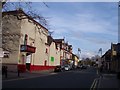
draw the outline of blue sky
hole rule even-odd
[[[72,44],[73,46],[73,52],[76,53],[77,53],[77,49],[80,48],[82,52],[81,53],[82,56],[86,56],[90,57],[97,54],[100,47],[101,48],[103,49],[103,54],[110,48],[111,42],[116,43],[117,43],[118,37],[117,32],[118,34],[118,10],[117,3],[111,2],[65,2],[67,3],[63,2],[53,2],[47,3],[49,2],[45,3],[50,7],[48,8],[43,6],[39,8],[39,3],[36,4],[36,3],[33,4],[34,8],[39,10],[44,17],[49,17],[50,30],[50,31],[54,31],[53,36],[55,38],[61,38],[65,37],[65,40],[69,42],[69,44]]]
[[[55,38],[64,38],[65,36],[65,41],[73,45],[73,51],[76,55],[77,53],[77,49],[80,48],[81,50],[81,56],[84,57],[91,57],[98,54],[98,51],[101,47],[103,51],[103,54],[110,48],[111,42],[116,43],[118,42],[118,10],[117,1],[116,3],[114,2],[46,2],[46,3],[49,7],[50,8],[45,7],[45,6],[43,3],[39,2],[33,2],[32,5],[33,9],[34,9],[38,12],[40,12],[42,16],[49,18],[48,20],[50,27],[50,31],[54,31],[53,35],[51,35]]]

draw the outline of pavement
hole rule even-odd
[[[91,87],[91,89],[99,89],[97,90],[104,88],[115,89],[120,90],[120,79],[117,79],[117,75],[114,73],[101,73],[99,78],[96,78],[93,83]],[[38,77],[51,75],[56,74],[58,73],[54,73],[53,70],[45,70],[43,71],[35,71],[31,72],[27,71],[24,73],[20,73],[20,74],[19,78],[17,72],[8,72],[8,76],[6,79],[4,74],[2,77],[3,82],[8,81],[18,80],[23,79],[35,78]]]
[[[18,78],[18,73],[17,72],[13,72],[9,71],[7,77],[6,79],[5,75],[2,75],[2,81],[9,81],[22,79],[26,79],[38,77],[52,75],[57,73],[53,73],[55,72],[52,70],[44,70],[42,71],[33,71],[31,72],[27,71],[23,73],[20,73]]]
[[[100,76],[99,80],[98,78],[98,83],[97,88],[98,90],[103,88],[107,88],[106,89],[108,88],[111,89],[115,89],[120,90],[120,79],[117,78],[117,74],[113,73],[102,73]]]

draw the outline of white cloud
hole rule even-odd
[[[117,12],[115,17],[115,13],[113,17],[110,13],[104,13],[105,11],[103,10],[103,14],[99,15],[99,11],[97,11],[97,9],[92,10],[94,9],[91,8],[90,10],[92,11],[84,11],[84,9],[85,8],[79,9],[81,10],[83,9],[83,11],[82,11],[78,13],[70,12],[73,14],[71,15],[67,14],[67,11],[62,17],[62,13],[61,15],[53,13],[55,14],[51,15],[52,19],[51,17],[50,24],[52,25],[52,29],[56,32],[54,32],[54,37],[62,37],[66,36],[68,42],[72,43],[74,49],[80,47],[85,49],[89,49],[92,51],[82,51],[82,55],[85,57],[91,57],[95,55],[96,53],[92,52],[94,51],[102,47],[105,52],[108,48],[109,50],[110,44],[111,42],[115,42],[115,41],[117,37]],[[113,9],[112,11],[114,11]],[[112,37],[114,38],[111,38]],[[92,50],[93,48],[93,51]]]
[[[97,54],[94,52],[86,50],[82,50],[81,54],[81,58],[90,58],[95,56]]]

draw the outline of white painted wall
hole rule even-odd
[[[49,65],[52,66],[60,65],[60,49],[58,47],[58,50],[56,49],[55,42],[52,42],[50,46],[50,54],[49,61]],[[52,60],[51,62],[51,57],[54,57],[54,63]]]
[[[46,50],[46,46],[45,43],[47,43],[47,38],[48,32],[43,28],[39,26],[35,26],[37,25],[32,23],[34,22],[29,22],[28,19],[24,19],[23,21],[22,19],[21,28],[21,33],[23,36],[23,38],[21,38],[21,44],[23,44],[22,40],[23,40],[26,33],[28,36],[28,43],[27,41],[28,45],[32,45],[31,44],[33,40],[34,42],[33,46],[36,47],[36,52],[32,54],[32,58],[31,63],[33,65],[44,65],[44,61],[47,60],[48,60],[48,55],[46,55],[45,50]],[[36,28],[38,27],[41,29]]]

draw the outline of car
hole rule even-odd
[[[65,65],[64,68],[64,70],[69,71],[70,70],[70,66],[69,65]]]
[[[78,69],[82,67],[79,65],[75,67]]]
[[[61,66],[59,66],[61,65],[57,66],[54,68],[54,72],[61,72]]]
[[[81,65],[81,69],[87,69],[87,66],[85,65]]]

